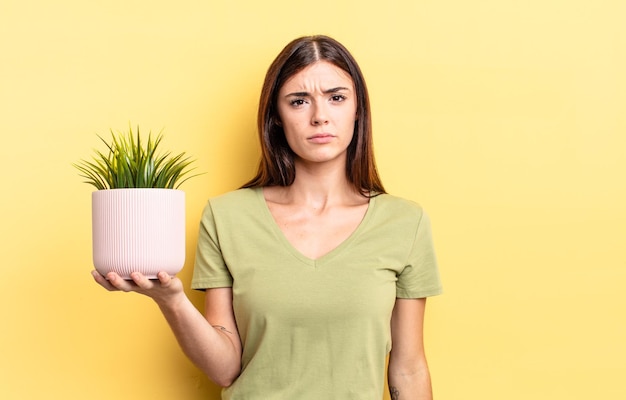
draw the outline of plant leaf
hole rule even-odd
[[[105,144],[107,151],[103,152],[96,150],[92,161],[83,160],[73,165],[79,172],[79,176],[86,179],[85,183],[91,184],[99,190],[122,188],[165,188],[176,189],[187,180],[201,174],[188,175],[193,168],[189,168],[194,161],[183,152],[174,156],[171,152],[159,153],[159,147],[163,137],[161,132],[154,137],[149,133],[146,141],[142,140],[138,126],[135,133],[130,125],[128,132],[115,132],[111,129],[111,140],[107,141],[102,137],[98,135],[101,141]]]

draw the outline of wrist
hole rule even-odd
[[[176,313],[180,310],[185,307],[185,303],[189,301],[183,290],[175,293],[169,294],[165,296],[154,297],[153,299],[161,310],[165,313],[165,312],[172,313]]]

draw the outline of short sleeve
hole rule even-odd
[[[396,296],[399,298],[422,298],[442,294],[442,288],[438,266],[433,243],[430,220],[426,213],[422,212],[417,225],[414,238],[405,267],[398,276],[398,280],[396,284]]]
[[[203,212],[200,224],[191,288],[201,290],[210,288],[227,287],[232,287],[233,279],[223,258],[219,243],[219,239],[213,212],[210,200]]]

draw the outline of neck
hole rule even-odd
[[[292,185],[285,187],[283,192],[284,200],[291,203],[296,203],[318,207],[323,207],[329,205],[361,203],[364,199],[363,196],[356,192],[346,176],[344,163],[341,167],[321,164],[313,164],[313,165],[296,162],[296,177]]]

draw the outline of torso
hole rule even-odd
[[[397,296],[417,299],[440,293],[435,260],[432,253],[428,224],[422,225],[423,210],[413,203],[388,195],[381,195],[357,204],[327,209],[318,219],[323,229],[318,229],[317,237],[330,234],[336,226],[349,238],[316,242],[329,247],[338,246],[315,260],[298,253],[281,233],[267,204],[279,203],[277,217],[284,216],[290,224],[311,222],[306,212],[271,197],[270,203],[261,189],[243,189],[211,199],[204,212],[192,287],[196,289],[232,286],[234,312],[243,346],[241,374],[233,385],[223,391],[223,400],[276,400],[288,399],[311,400],[338,398],[345,400],[375,400],[383,397],[385,362],[391,345],[390,320]],[[304,218],[288,217],[290,212],[305,214]],[[364,216],[348,211],[360,209]],[[309,233],[313,227],[307,226],[302,229]]]

